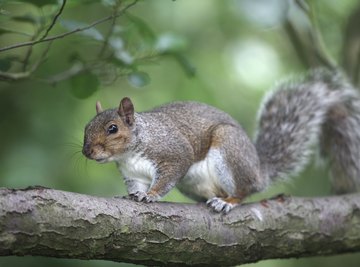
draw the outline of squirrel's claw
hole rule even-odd
[[[209,199],[206,203],[212,210],[218,213],[222,212],[222,213],[226,214],[237,205],[235,204],[226,202],[224,199],[218,197],[214,197],[214,198]]]
[[[142,202],[149,203],[157,201],[159,198],[159,196],[151,193],[147,193],[142,191],[137,191],[137,192],[129,194],[129,198],[133,200],[138,202]]]
[[[133,200],[138,202],[142,202],[147,195],[146,192],[138,191],[134,192],[136,193],[131,193],[129,194],[129,198]]]

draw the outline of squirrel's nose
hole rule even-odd
[[[88,158],[91,158],[91,154],[93,153],[93,149],[92,149],[90,144],[89,143],[85,143],[83,147],[82,153],[84,153],[82,154]]]

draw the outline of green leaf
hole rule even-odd
[[[8,58],[4,58],[6,59],[0,59],[0,71],[6,72],[7,71],[10,69],[12,61],[11,63],[11,60]]]
[[[3,28],[2,29],[0,25],[0,35],[5,34],[16,34],[23,35],[31,37],[32,35],[28,33],[23,32],[10,29]]]
[[[72,64],[76,62],[82,62],[82,60],[80,54],[76,51],[71,51],[73,52],[69,53],[68,60],[68,62]]]
[[[162,53],[170,52],[171,53],[183,51],[187,48],[187,44],[186,40],[182,37],[171,33],[167,33],[160,36],[157,41],[155,46],[156,50]]]
[[[138,71],[130,73],[127,77],[129,83],[133,86],[137,88],[143,87],[148,84],[149,84],[151,79],[150,78],[148,74],[144,72]]]
[[[87,26],[89,25],[82,22],[71,20],[61,20],[59,24],[70,31],[82,28]],[[91,28],[86,30],[80,31],[78,33],[85,36],[90,37],[98,41],[103,41],[104,39],[103,35],[95,28]]]
[[[38,7],[42,7],[46,5],[56,5],[58,4],[58,0],[23,0],[20,2],[24,2],[32,4]]]
[[[11,30],[9,30],[0,28],[0,35],[8,33],[15,33]]]
[[[71,81],[71,92],[75,97],[80,99],[84,99],[89,97],[97,91],[99,87],[99,81],[96,75],[95,75],[90,72],[85,72],[71,78],[70,83]]]
[[[195,76],[196,72],[196,69],[193,64],[189,61],[187,57],[180,53],[173,53],[169,55],[175,56],[174,57],[179,64],[181,66],[185,73],[188,77],[192,77]]]
[[[123,39],[119,37],[111,37],[109,40],[109,44],[112,49],[114,52],[114,62],[116,65],[123,66],[130,66],[133,64],[134,60],[133,56],[127,51],[126,52],[125,47]]]
[[[20,22],[35,24],[38,24],[40,20],[39,19],[39,18],[30,14],[27,14],[19,16],[14,16],[13,15],[12,20]]]
[[[146,22],[139,17],[133,15],[129,13],[126,13],[126,17],[134,24],[139,32],[140,36],[146,41],[151,42],[152,44],[155,42],[156,38],[156,36],[152,29],[150,28]]]
[[[111,48],[115,51],[123,50],[125,45],[124,44],[124,40],[122,38],[118,37],[110,37],[109,40],[109,44]]]
[[[127,0],[120,0],[122,1],[116,0],[100,0],[102,1],[97,0],[97,2],[100,2],[103,6],[108,7],[114,7],[120,4],[118,3],[121,3],[121,5],[127,5],[127,1],[129,3],[133,2],[130,0],[131,1]],[[82,0],[84,1],[86,0]]]
[[[126,69],[135,70],[133,65],[129,65],[125,63],[121,60],[115,57],[113,57],[107,61],[111,64],[113,64],[117,67],[121,69]]]
[[[115,56],[117,60],[121,62],[125,65],[127,66],[131,66],[133,64],[134,60],[130,53],[124,50],[118,50],[120,51],[116,51]]]
[[[1,9],[0,7],[0,11],[1,19],[4,19],[4,16],[6,20],[9,16],[10,18],[11,12],[3,8],[4,7],[0,5]]]
[[[92,4],[97,3],[100,1],[98,0],[68,0],[67,5],[65,6],[69,6],[71,7],[83,5],[88,5]]]
[[[101,0],[102,5],[103,5],[107,7],[112,7],[116,6],[117,2],[117,0]]]

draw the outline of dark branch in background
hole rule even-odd
[[[74,64],[71,67],[66,70],[62,72],[49,77],[45,79],[38,79],[39,81],[51,84],[52,85],[54,85],[62,81],[67,80],[91,68],[87,66],[82,63],[78,62]]]
[[[22,80],[28,78],[32,77],[31,76],[46,59],[47,54],[50,49],[52,42],[48,42],[47,46],[42,53],[39,59],[34,63],[30,69],[30,70],[22,72],[17,73],[13,73],[5,72],[0,71],[0,82],[1,80],[6,81],[13,81]]]
[[[203,204],[156,203],[146,204],[118,198],[102,198],[43,188],[30,188],[23,190],[0,189],[0,256],[19,255],[28,255],[64,258],[89,259],[98,259],[158,266],[230,266],[267,259],[299,257],[319,255],[332,255],[342,253],[360,251],[360,194],[318,198],[283,198],[271,200],[262,203],[244,204],[227,215],[214,214]]]
[[[306,0],[295,0],[295,2],[299,8],[301,8],[304,13],[308,13],[309,12],[309,8],[307,4],[304,2]]]
[[[357,8],[353,11],[348,20],[344,30],[344,38],[342,50],[342,65],[347,73],[349,77],[351,77],[354,84],[360,87],[360,32],[359,28],[360,22],[360,4],[358,4]]]
[[[47,37],[43,39],[41,39],[34,41],[30,41],[16,44],[0,48],[0,52],[1,52],[17,48],[35,45],[39,43],[47,42],[63,38],[69,35],[89,29],[99,24],[103,23],[112,19],[116,16],[116,18],[120,16],[127,10],[138,2],[138,0],[136,0],[131,3],[125,7],[115,15],[113,14],[111,15],[98,20],[86,26],[77,28],[73,30],[60,34],[52,36]]]
[[[309,56],[306,51],[305,47],[299,35],[296,30],[296,28],[290,19],[286,19],[284,23],[285,30],[294,48],[299,60],[301,61],[303,65],[307,67],[311,65],[310,62]]]
[[[50,25],[46,30],[45,34],[40,38],[40,40],[44,39],[53,27],[54,26],[57,19],[59,17],[63,10],[65,6],[66,2],[66,0],[64,0],[59,10],[55,15]],[[25,57],[23,61],[23,69],[22,67],[23,72],[25,72],[27,68],[31,55],[33,51],[33,46],[30,46],[27,51]],[[43,29],[41,27],[40,30],[39,28],[33,36],[32,35],[31,41],[35,41],[38,37],[40,33]]]
[[[355,63],[354,73],[353,78],[353,82],[358,86],[359,86],[360,80],[360,44],[359,47],[358,52],[356,56],[357,59]]]
[[[63,11],[66,4],[67,0],[63,0],[62,4],[59,10],[55,15],[51,23],[48,28],[47,28],[45,33],[43,35],[39,40],[44,40],[47,36],[51,30],[54,26],[58,18],[61,14]]]
[[[23,60],[23,62],[22,71],[25,72],[29,63],[30,58],[33,51],[33,46],[30,46],[27,51]],[[37,38],[38,32],[38,31],[32,36],[31,40],[35,40]]]
[[[319,29],[318,22],[316,17],[316,13],[315,4],[312,0],[307,0],[307,1],[309,8],[308,17],[310,18],[311,24],[312,27],[309,30],[311,41],[314,45],[314,51],[320,62],[325,66],[331,69],[336,69],[336,64],[328,52],[326,47],[320,30]]]
[[[312,1],[296,0],[295,2],[297,6],[301,9],[308,19],[310,23],[310,27],[307,28],[307,40],[303,39],[293,23],[292,23],[290,19],[286,20],[284,25],[285,29],[294,48],[299,58],[302,62],[306,68],[316,67],[319,64],[328,68],[333,69],[337,68],[337,65],[328,52],[323,40],[322,34],[319,28],[316,16],[315,5]],[[317,61],[313,62],[315,58]]]
[[[117,4],[114,8],[113,17],[111,23],[111,25],[107,34],[105,37],[103,44],[99,53],[99,56],[102,56],[106,50],[106,49],[108,45],[109,40],[113,33],[116,22],[117,17],[115,16],[118,12],[120,6],[118,2]]]

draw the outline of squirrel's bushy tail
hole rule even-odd
[[[271,180],[295,174],[301,170],[307,162],[308,157],[314,149],[314,145],[319,143],[322,154],[330,159],[334,187],[337,192],[349,192],[360,188],[360,99],[356,91],[342,78],[341,74],[320,69],[311,72],[300,81],[283,83],[273,92],[266,97],[259,115],[259,128],[256,138],[255,145],[259,155],[263,175]]]
[[[328,113],[327,119],[322,128],[322,135],[320,138],[320,150],[323,157],[328,158],[331,171],[332,181],[332,187],[335,192],[340,194],[345,193],[360,191],[360,97],[356,96],[351,98],[344,102],[340,103],[332,108]],[[348,90],[353,90],[350,85],[343,83],[342,87],[348,86]]]

